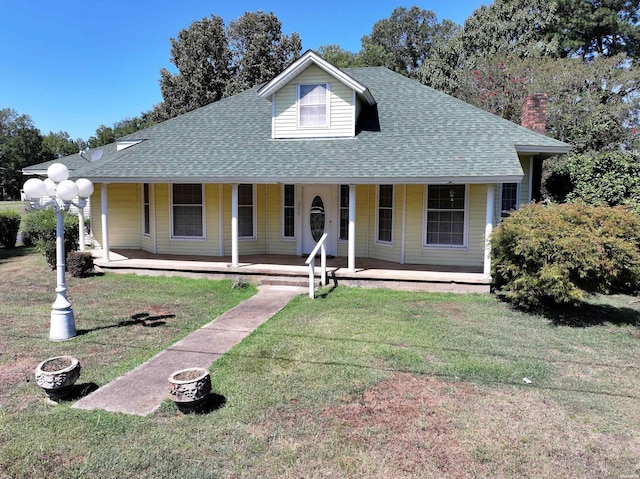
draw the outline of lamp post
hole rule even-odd
[[[44,180],[33,178],[26,181],[23,188],[26,196],[33,208],[38,210],[50,208],[56,212],[56,267],[57,275],[56,298],[52,306],[50,328],[50,339],[54,341],[62,341],[77,336],[73,311],[66,295],[67,289],[65,275],[65,255],[63,214],[73,205],[80,209],[85,208],[87,199],[93,192],[94,188],[92,182],[83,178],[73,181],[69,180],[69,171],[65,165],[59,163],[55,163],[48,167],[47,174],[48,178]],[[77,197],[77,202],[72,201]]]

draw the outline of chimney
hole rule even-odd
[[[522,113],[522,126],[541,134],[544,134],[546,130],[547,96],[546,94],[534,94],[527,96],[523,102]]]

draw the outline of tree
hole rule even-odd
[[[603,204],[610,206],[628,206],[640,213],[640,154],[614,151],[601,153],[573,155],[556,165],[546,182],[546,188],[554,200],[563,202],[580,200],[594,205]]]
[[[27,115],[19,115],[14,109],[0,109],[0,200],[14,200],[20,198],[20,189],[23,181],[22,172],[23,168],[46,160],[43,150],[43,140],[39,130],[33,124],[31,118]]]
[[[76,140],[72,140],[66,131],[60,131],[56,133],[52,132],[43,137],[43,152],[47,159],[53,159],[77,153],[86,146],[86,142],[80,138]]]
[[[174,75],[165,68],[161,69],[160,89],[164,100],[162,107],[168,117],[172,117],[192,110],[223,98],[230,76],[231,54],[228,44],[223,21],[220,17],[212,16],[192,23],[187,29],[181,30],[178,34],[177,39],[171,38],[171,56],[170,60],[178,70]]]
[[[259,11],[254,13],[248,12],[237,20],[230,23],[227,33],[231,55],[231,66],[230,70],[231,78],[226,90],[227,96],[263,83],[268,81],[279,73],[295,59],[299,56],[302,48],[300,36],[295,32],[289,36],[282,33],[282,25],[279,19],[272,13],[265,13]]]
[[[360,56],[357,54],[346,50],[338,45],[332,44],[318,47],[317,52],[324,59],[338,68],[350,68],[363,66]]]
[[[586,60],[598,56],[614,56],[621,53],[625,53],[630,57],[637,57],[640,53],[640,0],[557,0],[557,21],[549,30],[550,34],[558,38],[560,50],[563,56],[579,56]]]
[[[409,9],[399,7],[393,10],[390,18],[381,20],[374,24],[371,34],[362,38],[362,57],[370,59],[364,63],[369,66],[379,63],[397,72],[410,76],[415,76],[423,62],[429,55],[432,48],[437,44],[453,36],[458,28],[456,24],[448,20],[438,23],[434,12],[413,6]]]

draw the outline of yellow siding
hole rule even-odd
[[[466,248],[452,248],[424,247],[424,226],[425,216],[424,211],[426,187],[421,185],[409,185],[407,189],[407,211],[405,257],[405,264],[420,264],[462,266],[482,266],[484,254],[484,232],[486,212],[486,185],[470,185],[469,189],[468,232]]]
[[[282,209],[283,199],[283,185],[265,185],[266,192],[267,230],[266,254],[278,254],[295,255],[297,252],[297,246],[296,239],[283,238],[283,213]],[[295,222],[297,228],[299,222],[302,221],[299,209],[296,208]],[[296,188],[296,203],[301,201],[299,188]]]
[[[520,205],[525,204],[530,202],[530,186],[531,164],[531,160],[530,156],[521,156],[520,161],[524,174],[523,180],[520,185]]]
[[[135,249],[141,248],[141,221],[140,198],[138,185],[132,184],[108,184],[107,189],[107,208],[109,239],[109,245],[110,249],[118,248]],[[102,233],[101,216],[102,212],[101,195],[101,184],[96,184],[94,193],[92,197],[92,212],[91,216],[92,230],[94,237],[98,243],[102,244]]]
[[[355,137],[355,107],[353,103],[353,91],[317,67],[311,66],[275,94],[274,138],[342,137]],[[330,91],[329,126],[320,128],[298,128],[297,97],[297,84],[311,84],[313,83],[330,83]]]
[[[266,243],[266,228],[267,224],[266,217],[266,205],[265,201],[266,185],[258,185],[254,190],[254,205],[257,225],[254,232],[256,238],[240,238],[238,247],[239,251],[239,255],[256,254],[264,254]],[[231,255],[231,185],[223,185],[223,194],[224,210],[223,217],[224,239],[224,247],[225,255]]]
[[[369,191],[371,187],[368,185],[356,185],[356,227],[355,240],[356,238],[355,251],[356,257],[369,257],[368,247],[369,241],[370,218],[369,201]],[[342,241],[338,240],[338,256],[344,257],[348,256],[348,241]],[[339,208],[339,197],[336,202]],[[337,228],[337,233],[339,236],[339,228]],[[337,217],[339,222],[339,211]]]
[[[402,235],[402,213],[403,185],[394,185],[393,216],[393,223],[392,244],[380,243],[376,242],[377,236],[377,224],[376,220],[377,216],[377,199],[378,185],[371,185],[368,190],[369,220],[369,240],[368,249],[370,258],[395,262],[400,263],[400,258]]]

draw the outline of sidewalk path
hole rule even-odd
[[[136,368],[93,392],[75,403],[72,407],[86,410],[99,409],[143,416],[153,413],[164,399],[168,397],[168,377],[174,371],[190,367],[200,367],[209,368],[212,363],[285,306],[294,297],[305,292],[304,287],[274,286],[260,286],[257,294],[251,297]]]

